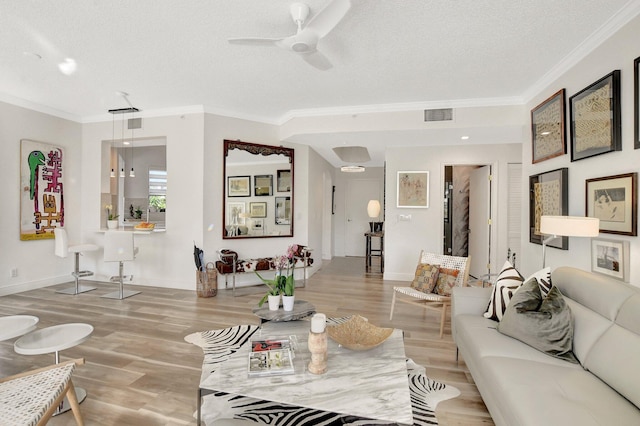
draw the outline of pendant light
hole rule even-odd
[[[135,177],[135,173],[133,165],[134,164],[133,160],[134,154],[134,127],[132,123],[132,120],[136,117],[134,116],[134,112],[132,109],[131,114],[131,120],[128,121],[128,123],[131,127],[131,143],[130,147],[131,153],[131,169],[129,175],[129,177],[133,178]]]
[[[121,145],[123,148],[124,151],[124,114],[123,117],[121,121]],[[123,163],[120,170],[120,178],[125,178],[124,164],[124,160],[123,158]]]
[[[121,146],[124,150],[125,141],[124,140],[124,130],[125,114],[130,112],[133,118],[134,114],[140,110],[132,105],[128,98],[128,93],[119,91],[115,93],[120,96],[129,104],[129,108],[112,109],[107,111],[113,115],[118,114],[122,114],[121,129]],[[135,172],[133,166],[133,149],[131,151],[131,164],[132,166],[128,177],[135,177]],[[124,159],[121,167],[119,175],[121,178],[125,178],[125,170]],[[112,140],[115,140],[114,131],[114,126],[112,123]],[[133,148],[133,134],[134,129],[132,128],[131,144],[131,148]],[[112,177],[115,177],[115,174],[112,168]],[[126,150],[124,155],[126,158]]]
[[[112,148],[115,143],[114,129],[115,123],[115,115],[112,114]],[[115,171],[113,167],[111,169],[110,176],[111,178],[115,178]]]

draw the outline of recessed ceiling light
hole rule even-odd
[[[542,135],[549,135],[550,133],[550,131],[545,131],[540,134]]]
[[[361,166],[351,165],[347,165],[349,166],[342,166],[341,169],[342,172],[354,173],[363,172],[365,171],[365,167]]]
[[[77,64],[75,60],[71,58],[65,58],[65,60],[57,65],[61,73],[68,76],[74,74],[77,68]]]
[[[461,140],[468,140],[469,138],[469,136],[463,136],[462,135]]]

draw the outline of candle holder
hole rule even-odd
[[[327,332],[325,331],[317,333],[310,330],[308,341],[308,347],[311,353],[311,360],[308,365],[308,370],[313,374],[324,374],[327,370]]]

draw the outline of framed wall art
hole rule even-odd
[[[277,192],[291,192],[291,170],[277,170]]]
[[[397,208],[429,208],[429,171],[397,171]]]
[[[250,176],[228,176],[228,197],[243,197],[251,195]]]
[[[21,143],[20,162],[20,239],[24,241],[48,239],[54,239],[53,229],[64,226],[64,208],[63,179],[65,174],[63,158],[63,151],[61,147],[31,140],[23,139]]]
[[[537,163],[552,158],[566,154],[565,125],[565,90],[561,89],[532,110],[531,115],[532,149],[532,163]]]
[[[254,196],[269,196],[273,195],[273,175],[255,175],[254,178]]]
[[[620,241],[595,238],[591,238],[591,271],[602,274],[627,282],[629,281],[629,273],[630,245],[628,241]]]
[[[639,150],[640,146],[640,56],[634,60],[634,148]]]
[[[245,217],[242,216],[245,212],[245,202],[228,202],[227,205],[227,215],[228,213],[227,223],[233,225],[245,225]]]
[[[564,216],[568,215],[568,167],[530,176],[529,180],[530,192],[530,242],[538,244],[542,244],[542,235],[540,232],[540,218],[544,215],[549,215]],[[568,250],[568,237],[559,237],[552,240],[547,246],[553,247],[565,250]]]
[[[571,97],[569,102],[571,123],[570,127],[571,135],[571,162],[602,154],[622,150],[621,135],[620,79],[620,71],[616,70]]]
[[[633,236],[637,236],[637,173],[631,173],[591,179],[586,179],[586,216],[600,218],[600,232]]]
[[[263,231],[264,229],[264,219],[259,218],[257,219],[253,219],[252,224],[252,230],[257,231]]]
[[[280,225],[289,225],[291,220],[291,206],[290,197],[275,197],[275,224]]]
[[[249,208],[249,212],[252,218],[265,218],[267,214],[267,203],[265,202],[250,202]]]

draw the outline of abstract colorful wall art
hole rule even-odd
[[[20,205],[21,209],[20,216],[20,239],[24,241],[54,238],[53,228],[64,226],[63,168],[63,148],[40,142],[23,139],[21,143],[20,164]]]

